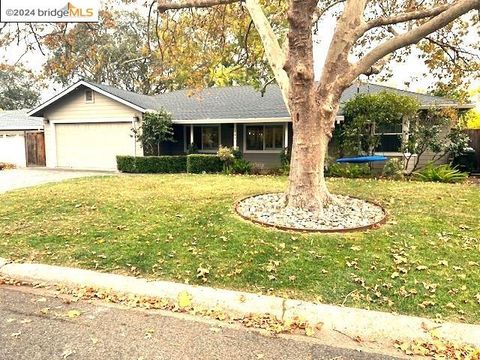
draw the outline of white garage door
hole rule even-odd
[[[0,132],[0,162],[3,162],[13,164],[19,167],[26,167],[25,146],[25,142],[24,138],[23,133],[14,133]]]
[[[116,169],[116,155],[134,155],[134,140],[132,136],[131,127],[131,123],[89,123],[87,124],[56,124],[57,167],[63,167],[81,169]]]

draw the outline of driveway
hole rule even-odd
[[[22,169],[4,170],[0,171],[0,194],[8,191],[35,186],[47,183],[58,182],[69,179],[93,176],[106,175],[112,175],[112,173],[77,171],[63,170],[55,170],[45,169]]]

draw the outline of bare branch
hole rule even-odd
[[[366,31],[376,27],[384,26],[388,25],[392,25],[409,21],[423,19],[433,17],[438,15],[450,8],[453,5],[447,4],[432,8],[413,11],[393,16],[385,16],[381,17],[371,20],[366,23]]]
[[[319,21],[322,16],[334,7],[340,4],[345,2],[347,0],[339,0],[334,2],[333,2],[326,7],[324,8],[317,8],[313,16],[313,21],[311,22],[315,23]]]
[[[168,0],[158,0],[158,10],[162,12],[173,9],[198,8],[202,8],[234,3],[242,0],[186,0],[182,1]]]
[[[351,80],[368,71],[375,63],[383,58],[387,55],[394,52],[399,49],[416,43],[425,37],[447,25],[456,19],[474,9],[480,9],[480,0],[460,0],[438,15],[432,18],[423,24],[403,34],[393,37],[372,50],[357,62],[353,70],[349,75]]]

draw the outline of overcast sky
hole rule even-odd
[[[428,70],[425,64],[418,57],[418,53],[414,52],[408,58],[405,63],[392,65],[393,75],[385,84],[391,86],[412,91],[425,92],[435,79],[428,75]],[[335,18],[326,16],[320,25],[318,33],[320,35],[315,36],[315,43],[314,47],[315,53],[315,73],[318,78],[321,71],[331,37],[332,37],[335,24]],[[46,58],[38,52],[26,54],[21,61],[28,67],[37,72],[41,71]],[[23,48],[15,46],[11,46],[7,48],[0,49],[0,60],[5,60],[9,63],[14,63],[23,52]],[[49,88],[45,90],[42,97],[44,100],[50,97],[55,93],[61,90],[61,86],[57,84],[52,84]],[[476,88],[480,87],[480,82],[473,84],[472,88]]]

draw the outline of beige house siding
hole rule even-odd
[[[26,167],[25,139],[23,131],[0,131],[0,162],[3,162],[13,164],[19,167]]]
[[[137,128],[140,124],[134,122],[135,117],[142,119],[142,113],[97,92],[94,92],[94,101],[90,103],[85,102],[85,88],[78,88],[59,100],[45,110],[45,119],[49,121],[45,126],[45,140],[47,163],[47,167],[59,167],[66,164],[72,164],[68,167],[98,169],[112,169],[112,160],[105,162],[105,156],[113,157],[112,153],[105,154],[106,149],[104,145],[109,143],[112,147],[112,151],[121,155],[132,155],[143,156],[143,150],[138,142],[135,142],[131,129],[134,124]],[[88,166],[81,166],[85,163],[75,159],[66,160],[66,156],[75,156],[83,147],[84,151],[83,157],[92,163]],[[65,130],[69,124],[78,131],[79,137],[72,136],[72,131]],[[68,143],[62,137],[67,135]],[[121,137],[114,141],[113,137]],[[61,128],[59,135],[57,127]],[[107,168],[104,164],[110,164]],[[61,140],[58,135],[62,136]]]

